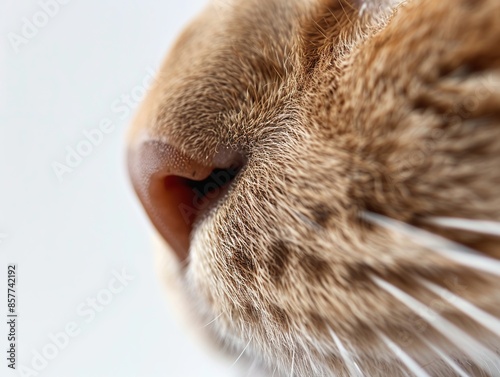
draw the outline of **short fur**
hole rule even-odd
[[[384,333],[432,376],[451,376],[455,373],[422,339],[442,348],[470,375],[480,375],[479,366],[421,316],[376,284],[373,277],[382,278],[415,298],[497,353],[500,339],[457,308],[422,286],[420,278],[436,283],[491,314],[500,315],[499,278],[453,262],[408,237],[367,220],[364,214],[374,213],[438,234],[496,259],[500,257],[499,237],[432,225],[427,219],[442,217],[500,221],[500,0],[412,0],[399,5],[393,1],[303,0],[236,0],[212,3],[183,33],[166,61],[133,126],[130,139],[132,146],[145,131],[150,139],[166,140],[200,163],[211,161],[222,147],[244,154],[246,163],[217,207],[197,223],[191,237],[190,255],[185,268],[177,268],[180,289],[203,323],[215,319],[205,330],[236,357],[241,353],[277,376],[353,376],[353,370],[338,344],[345,346],[364,376],[400,376],[407,367],[379,337]]]

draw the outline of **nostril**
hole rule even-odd
[[[189,245],[193,225],[203,212],[215,204],[223,195],[241,168],[241,159],[238,154],[224,152],[213,159],[217,165],[206,166],[190,158],[171,145],[156,141],[148,141],[129,152],[129,171],[134,188],[154,226],[171,247],[181,261],[186,259],[189,254]]]
[[[240,166],[236,165],[225,169],[221,169],[215,168],[206,179],[199,181],[187,179],[185,182],[190,188],[195,195],[195,199],[201,200],[205,199],[204,202],[207,202],[211,199],[215,199],[224,191],[237,175],[240,169]]]

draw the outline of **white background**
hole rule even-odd
[[[214,359],[173,319],[154,271],[150,227],[130,188],[124,165],[124,134],[132,116],[111,110],[113,103],[139,85],[150,68],[157,69],[167,50],[185,23],[203,7],[204,0],[145,0],[123,1],[73,0],[59,9],[38,32],[16,51],[9,41],[9,33],[22,34],[23,18],[30,20],[42,9],[38,1],[0,0],[0,293],[0,376],[20,375],[7,370],[6,281],[7,263],[18,263],[18,363],[30,367],[34,351],[40,352],[50,341],[49,334],[63,331],[67,323],[76,322],[82,330],[38,375],[56,377],[167,376],[179,377],[228,376],[234,371],[225,363]],[[64,163],[68,146],[73,148],[84,139],[83,130],[96,129],[103,118],[110,118],[117,127],[70,173],[65,174],[60,183],[52,168],[54,162]],[[125,268],[136,278],[88,324],[75,312],[78,306],[107,286],[113,271]]]

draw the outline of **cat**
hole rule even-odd
[[[132,124],[128,138],[128,164],[132,183],[149,217],[168,246],[161,252],[173,295],[178,295],[197,324],[208,323],[202,331],[226,353],[249,360],[270,376],[500,376],[500,0],[229,0],[210,2],[202,13],[186,28],[170,52]]]

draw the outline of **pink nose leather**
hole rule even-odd
[[[171,145],[158,141],[146,141],[129,151],[128,158],[128,168],[134,188],[152,222],[158,231],[171,247],[180,260],[185,260],[189,254],[190,236],[193,224],[192,219],[182,215],[182,208],[191,208],[195,194],[188,184],[189,180],[200,181],[206,179],[213,170],[213,166],[204,166],[193,160]]]

